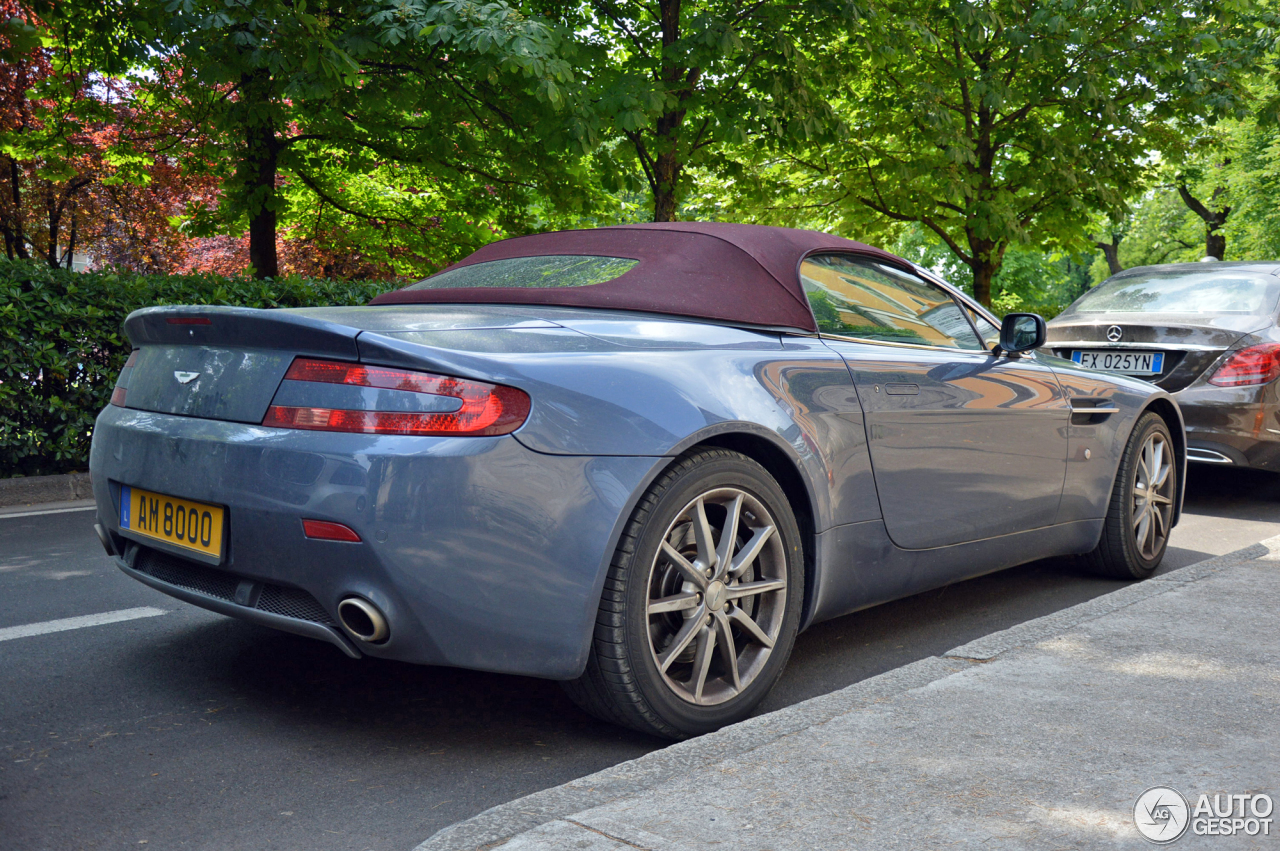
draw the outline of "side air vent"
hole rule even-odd
[[[1234,464],[1234,460],[1220,452],[1214,450],[1192,447],[1187,450],[1187,457],[1189,461],[1205,463],[1230,465]]]

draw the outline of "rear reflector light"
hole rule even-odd
[[[307,519],[303,519],[303,525],[304,533],[307,538],[357,543],[361,542],[361,538],[354,530],[340,523]]]
[[[165,319],[168,325],[211,325],[211,320],[206,317],[169,317]]]
[[[113,389],[109,404],[121,407],[126,407],[126,388],[118,386]]]
[[[1219,386],[1235,386],[1258,385],[1268,383],[1280,376],[1280,343],[1267,343],[1246,348],[1233,353],[1217,370],[1210,379],[1210,383]]]
[[[346,363],[297,358],[286,373],[285,379],[399,390],[462,399],[462,407],[455,412],[394,412],[303,407],[270,406],[262,424],[275,427],[356,433],[432,436],[488,436],[508,434],[519,428],[527,418],[530,410],[530,400],[527,394],[515,388],[428,373]]]

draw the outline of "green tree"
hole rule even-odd
[[[773,0],[653,0],[649,2],[581,0],[538,4],[575,41],[571,57],[579,82],[580,109],[573,111],[571,134],[593,153],[607,190],[622,193],[646,187],[651,199],[653,221],[673,221],[698,169],[724,175],[741,169],[729,151],[732,146],[785,148],[797,141],[829,138],[839,123],[818,91],[818,82],[829,70],[809,62],[803,47],[815,39],[832,36],[861,16],[857,6],[847,0],[803,0],[788,4]]]
[[[563,106],[562,84],[572,79],[568,66],[555,55],[556,33],[506,3],[457,0],[140,0],[104,11],[83,0],[66,0],[50,7],[50,14],[78,22],[107,65],[147,69],[139,80],[145,97],[174,109],[204,134],[201,144],[182,138],[171,150],[193,170],[210,172],[222,181],[218,202],[194,213],[190,233],[248,231],[250,264],[260,278],[279,272],[276,244],[283,224],[312,226],[330,216],[389,237],[409,231],[451,256],[471,250],[491,238],[503,219],[518,219],[538,186],[553,197],[571,184],[573,158],[548,151],[532,130],[545,113]],[[114,33],[106,45],[93,24],[112,12]]]
[[[1092,283],[1091,268],[1094,258],[1088,254],[1072,255],[1059,252],[1045,252],[1028,245],[1014,244],[1009,250],[999,272],[992,281],[992,308],[997,315],[1017,311],[1031,311],[1051,319],[1087,290]],[[895,241],[885,244],[886,249],[933,271],[972,295],[969,267],[932,233],[917,222],[902,227]]]
[[[969,269],[976,298],[990,305],[993,282],[1011,245],[1028,244],[1048,250],[1075,250],[1086,246],[1091,213],[1122,214],[1127,199],[1142,187],[1150,154],[1175,142],[1180,120],[1220,115],[1238,106],[1236,79],[1261,46],[1250,29],[1216,0],[1171,2],[1050,0],[884,0],[854,36],[821,49],[825,62],[837,62],[850,73],[833,97],[849,128],[848,139],[778,165],[792,190],[773,202],[852,228],[872,222],[918,222],[933,232]]]

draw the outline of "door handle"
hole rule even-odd
[[[888,395],[904,396],[909,395],[918,395],[920,391],[918,384],[885,384],[885,390]]]

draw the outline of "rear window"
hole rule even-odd
[[[574,255],[548,255],[503,259],[474,264],[446,271],[408,286],[406,290],[423,290],[465,288],[562,288],[590,286],[613,280],[638,265],[639,260],[617,257]]]
[[[1104,282],[1077,300],[1064,314],[1113,313],[1267,314],[1275,312],[1280,286],[1280,279],[1269,275],[1237,274],[1207,271],[1165,273],[1123,278]]]

